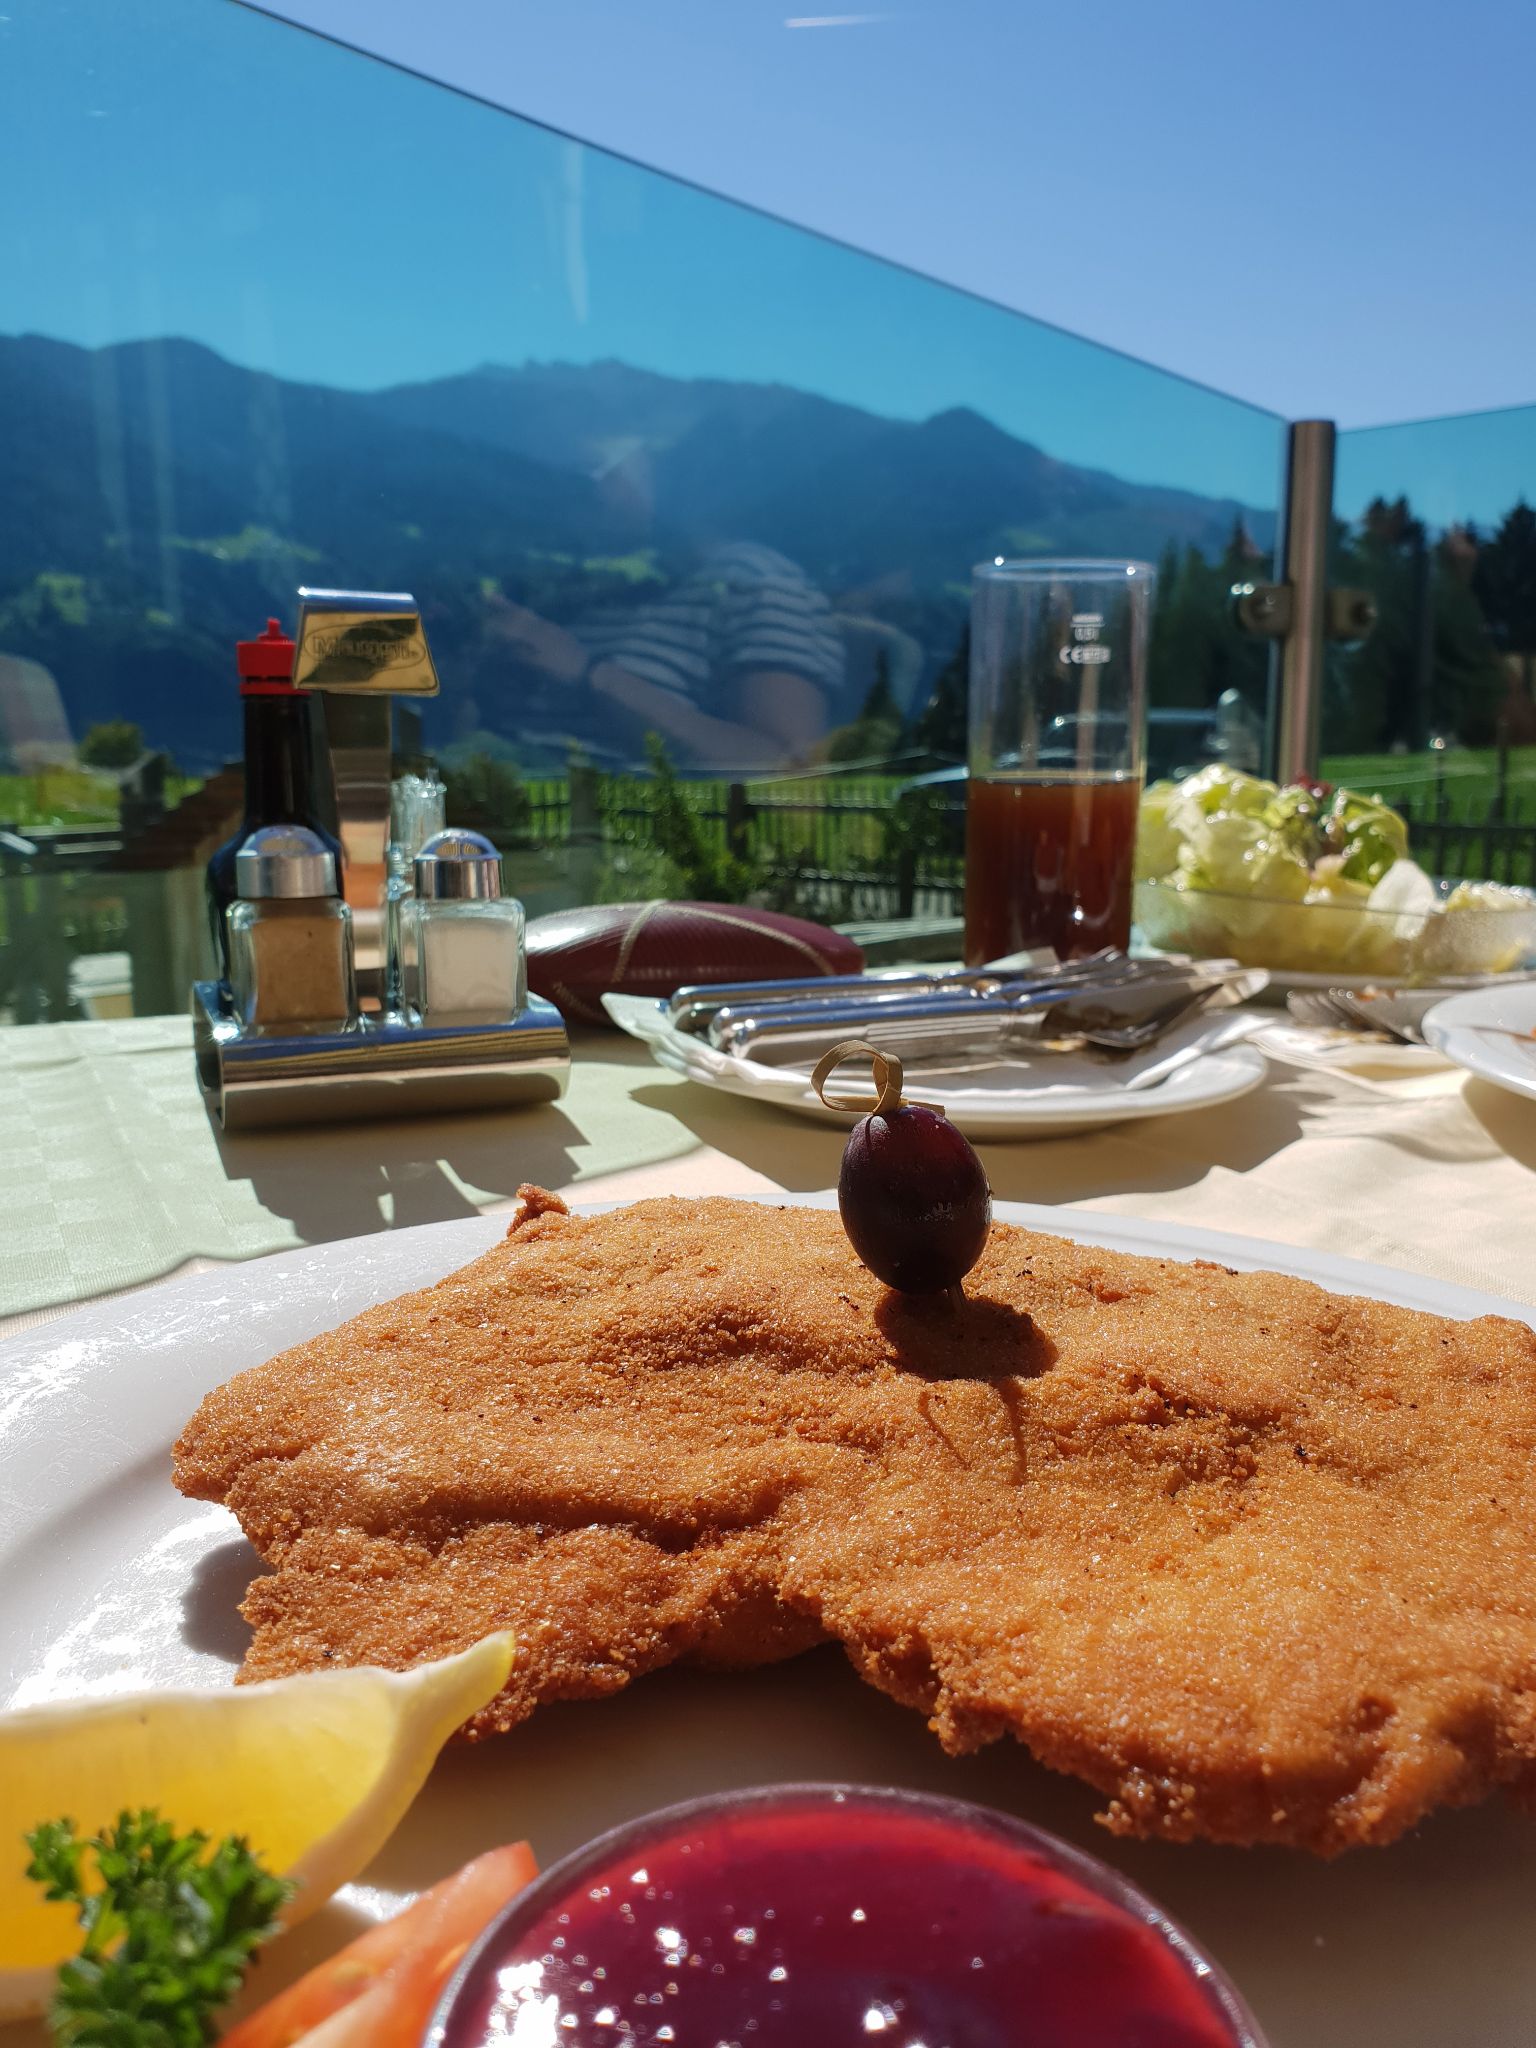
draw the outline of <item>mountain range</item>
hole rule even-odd
[[[1158,556],[1171,542],[1219,555],[1238,521],[1262,544],[1273,518],[1232,501],[1130,482],[1061,461],[962,406],[917,422],[894,420],[786,386],[674,378],[619,363],[497,365],[371,393],[297,383],[238,366],[198,343],[171,338],[88,350],[47,336],[0,337],[0,649],[51,668],[75,736],[102,718],[129,717],[191,767],[209,764],[238,747],[230,641],[256,631],[270,610],[291,621],[297,584],[412,589],[423,603],[445,689],[427,728],[440,741],[470,724],[513,743],[539,713],[529,682],[499,662],[483,631],[486,594],[495,589],[570,623],[616,587],[669,578],[703,541],[751,538],[785,553],[852,618],[903,635],[921,654],[920,690],[954,648],[971,563],[996,552]]]

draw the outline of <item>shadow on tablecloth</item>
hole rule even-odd
[[[260,1210],[289,1222],[300,1242],[313,1243],[471,1216],[498,1199],[510,1199],[523,1181],[558,1187],[573,1178],[575,1148],[584,1142],[578,1127],[554,1104],[448,1118],[230,1134],[212,1132],[228,1181],[247,1183]]]
[[[1210,1109],[1130,1122],[1072,1136],[1010,1142],[980,1141],[977,1146],[997,1199],[1054,1204],[1138,1191],[1158,1191],[1190,1186],[1217,1166],[1244,1173],[1299,1141],[1305,1128],[1295,1073],[1273,1066],[1265,1081],[1245,1098]],[[846,1134],[837,1129],[692,1082],[637,1088],[632,1099],[664,1108],[705,1144],[798,1193],[835,1185]]]
[[[1536,1172],[1536,1100],[1524,1098],[1486,1081],[1469,1077],[1463,1088],[1463,1100],[1468,1111],[1507,1156],[1521,1166]]]

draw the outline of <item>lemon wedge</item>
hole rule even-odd
[[[268,1868],[296,1879],[301,1888],[284,1917],[291,1925],[364,1868],[414,1799],[447,1737],[504,1686],[513,1662],[512,1636],[501,1632],[463,1652],[401,1673],[372,1668],[327,1670],[218,1692],[169,1691],[78,1700],[0,1714],[0,2020],[43,2010],[58,1962],[78,1952],[79,1933],[71,1906],[48,1902],[28,1876],[24,1833],[45,1820],[68,1816],[86,1833],[108,1826],[124,1808],[154,1807],[179,1830],[246,1836]]]

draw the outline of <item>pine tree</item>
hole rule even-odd
[[[1377,624],[1361,646],[1341,659],[1344,703],[1335,707],[1335,719],[1348,729],[1332,742],[1345,750],[1425,743],[1428,735],[1419,733],[1419,677],[1430,652],[1421,645],[1431,628],[1425,583],[1428,572],[1425,531],[1404,496],[1391,501],[1378,497],[1369,504],[1349,545],[1348,578],[1369,588],[1377,607]]]
[[[1431,713],[1436,731],[1455,734],[1466,746],[1488,746],[1496,740],[1504,682],[1501,665],[1471,582],[1478,553],[1475,533],[1465,528],[1449,528],[1434,549],[1433,576],[1435,645]]]
[[[901,740],[902,719],[891,684],[889,652],[882,646],[876,650],[874,676],[857,717],[831,735],[826,750],[828,761],[870,761],[895,756]]]
[[[1472,589],[1480,603],[1492,637],[1501,651],[1516,657],[1522,692],[1528,702],[1532,697],[1533,662],[1536,658],[1536,514],[1523,498],[1509,512],[1492,538],[1479,546],[1472,576]]]
[[[937,676],[932,694],[911,728],[913,746],[942,765],[964,761],[967,751],[968,689],[970,646],[970,631],[968,622],[962,629],[956,648]]]
[[[1452,529],[1433,545],[1406,498],[1372,500],[1353,531],[1345,526],[1336,537],[1336,575],[1339,582],[1364,584],[1376,602],[1379,619],[1366,641],[1331,662],[1330,691],[1325,704],[1324,751],[1370,751],[1399,742],[1414,750],[1424,747],[1432,728],[1472,745],[1486,745],[1495,735],[1501,686],[1497,660],[1473,592],[1476,535],[1469,529]]]
[[[860,711],[860,720],[866,722],[900,722],[900,713],[895,700],[891,684],[889,650],[883,645],[876,649],[874,678]]]

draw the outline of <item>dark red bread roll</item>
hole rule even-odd
[[[607,992],[664,996],[685,985],[861,972],[864,958],[857,944],[826,927],[779,912],[708,903],[660,902],[581,907],[532,919],[527,930],[529,988],[555,1003],[568,1022],[609,1025],[599,999]]]

